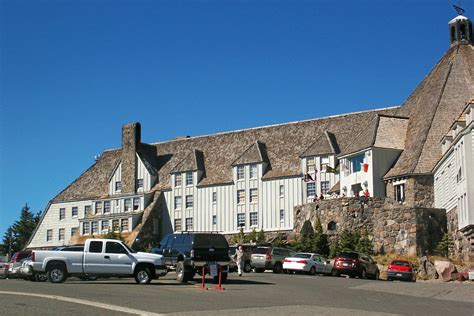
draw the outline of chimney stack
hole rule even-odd
[[[127,124],[122,127],[122,174],[121,178],[122,186],[122,193],[136,193],[136,182],[137,172],[136,168],[137,164],[136,157],[137,150],[138,150],[141,143],[141,128],[140,123],[137,122],[133,123]]]

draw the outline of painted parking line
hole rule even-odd
[[[12,295],[27,296],[43,298],[62,301],[72,303],[85,305],[119,312],[132,314],[136,315],[153,316],[161,316],[165,314],[155,313],[141,310],[133,309],[121,306],[113,305],[75,298],[61,296],[30,293],[25,293],[9,291],[0,291],[0,294]]]

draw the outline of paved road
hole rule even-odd
[[[250,315],[373,315],[402,314],[407,315],[474,315],[474,284],[439,284],[390,282],[301,275],[277,275],[270,273],[257,274],[252,273],[239,278],[233,273],[228,284],[224,284],[225,291],[210,290],[206,291],[199,290],[197,284],[192,283],[185,285],[176,283],[171,274],[146,286],[136,285],[132,279],[113,279],[85,282],[71,278],[63,284],[37,283],[20,280],[0,280],[0,315],[119,315],[142,314],[156,315],[160,314],[193,315],[232,315],[244,313]],[[210,289],[215,285],[208,283]]]

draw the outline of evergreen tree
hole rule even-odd
[[[348,250],[355,251],[359,242],[360,238],[360,234],[357,232],[353,232],[349,230],[345,229],[341,234],[339,240],[339,245],[342,251],[343,250]]]
[[[245,242],[245,235],[243,227],[241,227],[238,235],[238,243],[241,244]]]
[[[258,238],[258,234],[255,228],[253,228],[251,232],[252,233],[249,233],[246,237],[246,242],[256,243]]]
[[[369,238],[368,230],[366,228],[364,232],[364,233],[357,243],[357,248],[356,246],[357,251],[365,253],[371,255],[374,253],[373,249],[373,245]]]
[[[31,212],[29,207],[26,203],[21,212],[20,219],[13,224],[12,229],[16,236],[16,241],[20,250],[27,246],[27,244],[37,224],[36,219],[32,212]]]
[[[330,248],[329,257],[332,258],[333,258],[339,254],[342,250],[339,243],[339,239],[335,239],[331,244]]]
[[[18,244],[16,235],[13,230],[12,226],[8,227],[3,237],[3,243],[5,248],[4,252],[10,255],[15,252],[20,251],[21,249]]]
[[[320,219],[321,218],[317,217],[315,222],[314,229],[314,233],[312,237],[312,244],[311,251],[325,256],[329,255],[329,248],[328,237],[327,235],[323,233],[323,230]]]
[[[257,237],[257,244],[263,244],[265,241],[265,234],[263,228],[260,228],[262,229],[258,232]]]
[[[450,235],[447,233],[445,233],[442,238],[440,242],[437,244],[436,251],[442,255],[446,257],[449,257],[449,255],[453,249],[454,248],[454,244],[452,240]]]

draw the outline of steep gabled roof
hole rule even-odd
[[[260,142],[257,139],[257,141],[253,143],[249,146],[247,148],[232,164],[232,166],[233,166],[246,164],[268,162],[264,160],[264,156],[266,156],[266,154],[262,152],[265,150],[264,144]]]
[[[393,168],[386,174],[385,178],[389,178],[414,174],[423,174],[430,173],[441,156],[441,147],[439,141],[462,111],[466,102],[474,96],[474,45],[458,45],[450,48],[437,64],[402,105],[397,114],[410,117],[407,130],[405,148]]]
[[[195,149],[183,158],[169,173],[173,173],[191,171],[195,171],[199,170],[204,171],[204,161],[203,152],[199,150]]]
[[[305,157],[325,155],[332,154],[339,154],[339,147],[336,140],[335,135],[327,131],[325,131],[322,135],[303,152],[300,157]]]

